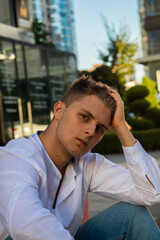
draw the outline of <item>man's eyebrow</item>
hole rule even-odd
[[[82,108],[81,110],[85,112],[87,114],[93,119],[95,119],[95,117],[87,110]],[[102,126],[105,130],[108,130],[108,127],[105,125],[101,123],[98,125]]]

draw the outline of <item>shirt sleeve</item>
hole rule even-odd
[[[26,240],[30,239],[34,240],[38,239],[43,240],[52,240],[50,239],[59,240],[73,240],[73,238],[67,230],[63,226],[59,220],[48,209],[43,206],[41,201],[39,197],[38,188],[38,182],[40,181],[38,173],[24,157],[19,158],[17,153],[13,154],[0,150],[0,204],[0,219],[3,225],[7,230],[13,239],[20,240]]]
[[[123,147],[124,155],[131,174],[131,176],[135,184],[139,190],[140,192],[141,188],[145,193],[143,198],[147,204],[157,203],[160,202],[160,170],[157,161],[145,151],[139,142],[137,141],[135,145],[132,147]]]
[[[158,165],[155,159],[146,153],[138,141],[133,147],[123,147],[124,154],[128,165],[129,170],[122,166],[115,164],[111,162],[101,155],[92,153],[90,156],[85,168],[85,177],[88,185],[89,191],[95,192],[103,196],[117,200],[122,201],[128,202],[133,204],[144,205],[152,205],[156,203],[160,202],[160,170]]]

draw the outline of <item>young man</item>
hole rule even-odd
[[[1,147],[0,158],[0,240],[4,239],[9,235],[15,240],[26,240],[30,239],[49,240],[85,240],[92,239],[96,240],[119,239],[138,240],[149,239],[160,239],[160,233],[153,219],[145,207],[135,206],[138,205],[149,205],[160,202],[160,170],[155,160],[146,153],[138,141],[134,139],[125,122],[123,101],[117,91],[101,83],[97,83],[90,77],[84,76],[74,82],[62,99],[55,104],[54,109],[54,118],[48,127],[44,132],[33,134],[28,139],[24,138],[15,139],[9,142],[5,147]],[[112,163],[99,154],[89,152],[101,139],[110,125],[117,135],[123,147],[125,157],[128,164],[129,170]],[[117,204],[99,214],[85,223],[80,225],[83,215],[84,207],[87,191],[92,191],[104,196],[126,202]]]

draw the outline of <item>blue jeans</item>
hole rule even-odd
[[[100,213],[86,222],[81,225],[75,237],[75,240],[123,240],[121,239],[130,240],[160,240],[160,232],[153,218],[149,212],[146,207],[138,206],[126,203],[118,203]]]
[[[133,240],[160,240],[160,232],[153,218],[150,214],[146,207],[138,206],[126,203],[118,203],[113,205],[81,225],[75,237],[75,240]],[[9,236],[6,240],[12,240]]]

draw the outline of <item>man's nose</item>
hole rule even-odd
[[[92,125],[88,125],[86,129],[85,130],[85,134],[87,134],[89,136],[93,136],[95,133],[96,127],[93,123]]]

